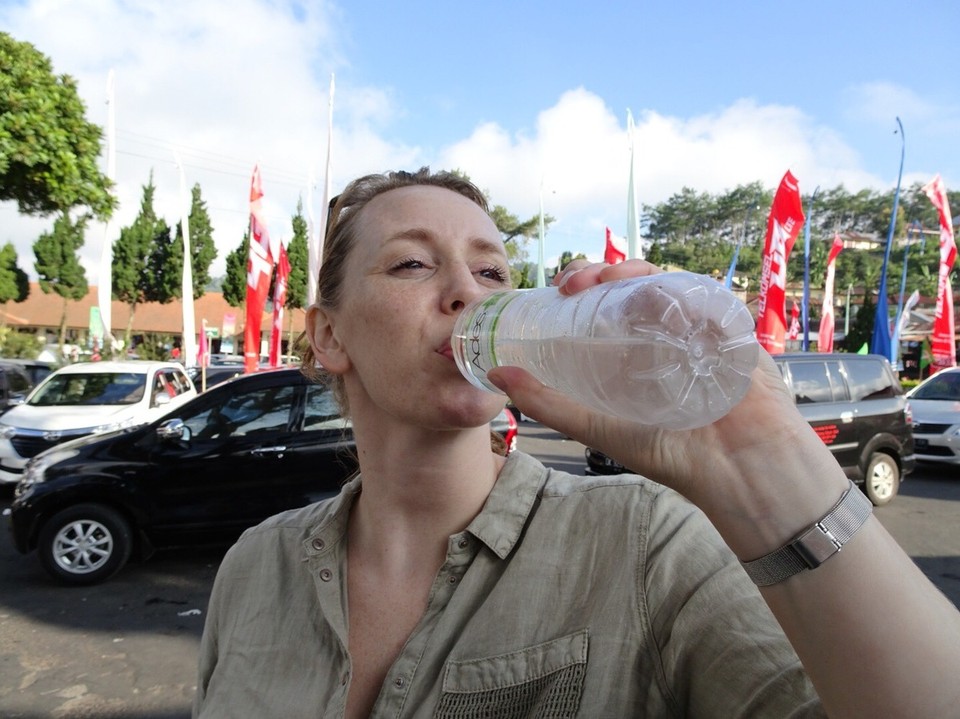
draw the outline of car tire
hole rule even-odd
[[[875,506],[881,506],[890,502],[898,494],[900,482],[900,472],[896,460],[887,453],[878,452],[871,455],[865,475],[864,488],[865,494]]]
[[[47,521],[40,532],[38,550],[40,560],[43,567],[54,579],[69,585],[90,585],[102,582],[114,575],[125,565],[131,554],[132,542],[129,523],[115,510],[100,504],[79,504],[60,511]]]

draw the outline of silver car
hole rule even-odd
[[[908,402],[912,412],[912,425],[916,458],[921,461],[954,464],[960,464],[960,368],[948,368],[938,372],[925,380],[907,393]]]

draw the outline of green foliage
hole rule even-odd
[[[38,336],[27,332],[20,332],[8,327],[0,327],[0,356],[7,358],[36,359],[39,355],[43,347],[43,342]]]
[[[0,250],[0,301],[5,303],[10,301],[23,302],[29,295],[29,276],[18,267],[16,251],[12,243],[7,242]]]
[[[302,198],[297,205],[297,211],[291,221],[293,233],[292,237],[287,248],[287,254],[291,269],[288,280],[285,308],[290,309],[306,308],[307,304],[307,284],[309,268],[308,245],[308,224],[302,213]]]
[[[169,348],[173,346],[173,339],[171,335],[160,333],[146,333],[141,336],[140,341],[136,344],[135,351],[139,359],[145,360],[162,361],[170,359],[170,352]]]
[[[232,307],[241,307],[245,305],[247,282],[246,272],[249,250],[249,228],[244,234],[239,246],[228,254],[226,258],[226,272],[222,284],[223,299]]]
[[[211,281],[209,269],[217,254],[215,243],[213,237],[213,229],[206,205],[202,198],[200,184],[195,184],[192,189],[191,209],[188,216],[191,256],[191,270],[193,282],[193,299],[202,297]],[[177,222],[172,251],[172,261],[178,264],[181,274],[183,266],[183,231],[182,222]],[[182,279],[176,287],[173,297],[178,298],[182,297]]]
[[[84,103],[79,99],[75,80],[68,75],[54,76],[51,61],[31,44],[17,41],[6,33],[0,33],[0,201],[13,200],[22,213],[45,215],[67,212],[76,208],[86,208],[101,220],[109,217],[116,203],[109,191],[111,182],[97,168],[102,133],[99,127],[86,121]]]
[[[869,291],[864,297],[863,303],[858,310],[850,325],[850,330],[843,342],[844,349],[848,352],[857,352],[864,343],[869,343],[871,339],[874,321],[876,314],[876,302]]]
[[[153,207],[153,200],[155,189],[151,172],[148,184],[144,186],[140,212],[130,226],[121,229],[119,238],[114,242],[113,249],[112,282],[113,297],[131,306],[131,309],[145,300],[146,291],[150,283],[148,260],[154,240],[167,228],[165,223],[157,217]]]
[[[156,223],[156,232],[149,247],[144,278],[143,294],[145,301],[165,304],[182,296],[183,251],[182,239],[178,246],[165,219]]]
[[[74,222],[65,212],[56,219],[52,232],[43,233],[33,245],[36,260],[35,265],[40,286],[44,293],[55,292],[66,300],[77,300],[85,297],[89,289],[84,270],[79,261],[79,251],[84,243],[84,234],[87,218],[83,217]]]

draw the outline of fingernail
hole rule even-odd
[[[583,269],[577,269],[566,272],[561,279],[558,285],[560,288],[564,287],[571,277],[582,270]]]

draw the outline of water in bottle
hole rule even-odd
[[[496,366],[521,366],[542,382],[601,412],[668,429],[689,429],[709,424],[726,414],[746,393],[759,357],[753,319],[745,305],[717,280],[686,272],[670,272],[600,284],[571,296],[562,296],[555,287],[497,292],[470,305],[458,318],[451,340],[459,371],[475,386],[499,393],[486,376]]]

